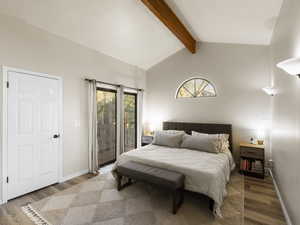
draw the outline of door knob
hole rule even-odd
[[[55,134],[54,133],[53,138],[59,138],[60,136],[60,134]]]

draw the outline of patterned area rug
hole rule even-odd
[[[167,192],[149,185],[141,183],[136,183],[129,186],[118,192],[116,188],[116,183],[110,172],[96,177],[47,198],[41,200],[23,208],[23,211],[33,220],[35,224],[50,225],[201,225],[241,225],[243,220],[244,198],[243,177],[236,173],[232,175],[231,180],[227,187],[228,195],[225,200],[222,209],[223,218],[215,218],[209,208],[209,201],[207,197],[193,193],[185,193],[185,201],[175,216],[171,212],[171,196]]]

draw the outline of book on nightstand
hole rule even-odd
[[[262,145],[258,145],[245,143],[241,143],[240,146],[240,172],[245,175],[247,176],[251,176],[259,178],[264,178],[265,171],[264,164],[265,159],[264,154],[264,146]]]

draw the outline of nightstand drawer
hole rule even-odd
[[[141,145],[144,146],[151,144],[153,140],[153,137],[151,136],[142,136],[142,141]]]
[[[260,159],[264,159],[264,151],[262,149],[256,148],[242,147],[240,148],[241,154],[241,156],[255,158]]]

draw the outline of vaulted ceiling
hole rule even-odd
[[[0,0],[0,13],[5,14],[19,18],[32,25],[85,46],[142,68],[147,69],[184,47],[180,41],[158,20],[140,0]],[[269,45],[274,27],[283,0],[169,0],[165,0],[193,35],[196,40],[210,42]]]

